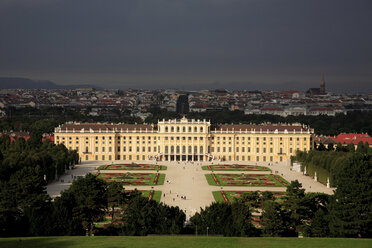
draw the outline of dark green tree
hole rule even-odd
[[[337,176],[337,183],[338,187],[335,191],[333,199],[330,205],[330,229],[331,235],[339,237],[359,237],[368,238],[372,237],[372,169],[371,156],[366,154],[356,153],[340,166]]]
[[[282,209],[279,203],[276,202],[272,200],[267,200],[263,202],[262,213],[262,218],[261,222],[262,226],[262,230],[263,236],[277,237],[284,236],[286,229],[289,229],[288,223],[286,222],[286,218],[285,213]]]
[[[75,202],[76,203],[72,210],[73,216],[77,216],[82,221],[82,225],[91,235],[92,231],[94,222],[102,218],[105,213],[105,209],[107,209],[107,196],[106,192],[107,184],[103,180],[97,179],[97,177],[91,174],[87,174],[85,178],[80,178],[73,182],[70,188],[66,191],[74,196]]]

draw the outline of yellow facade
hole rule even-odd
[[[306,151],[313,148],[313,129],[297,124],[233,125],[218,125],[211,129],[211,122],[204,120],[190,120],[183,118],[179,120],[160,120],[157,125],[140,125],[96,123],[67,123],[55,129],[55,144],[64,144],[69,150],[77,150],[82,160],[88,161],[95,160],[103,160],[176,161],[261,161],[272,162],[285,161],[295,154],[296,150]]]

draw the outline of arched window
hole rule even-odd
[[[177,132],[180,132],[180,129],[177,125]]]
[[[165,132],[168,132],[168,126],[165,127]]]
[[[186,146],[182,146],[182,153],[186,153]]]
[[[188,132],[192,133],[190,132],[192,132],[192,128],[190,126],[188,129]]]
[[[186,129],[184,125],[182,128],[182,132],[186,132]]]
[[[203,127],[200,127],[200,132],[203,132]]]
[[[197,127],[194,127],[194,132],[197,132]]]
[[[180,152],[180,146],[176,146],[176,153],[179,154]]]
[[[171,130],[171,132],[174,132],[174,127],[172,125]]]
[[[188,146],[188,153],[191,154],[192,152],[192,146]]]
[[[171,146],[171,153],[174,153],[174,146]]]

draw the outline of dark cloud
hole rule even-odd
[[[321,72],[325,71],[328,84],[333,91],[348,90],[372,91],[372,71],[372,33],[370,29],[372,22],[372,1],[322,0],[301,1],[275,0],[189,0],[185,1],[171,0],[105,0],[2,0],[0,4],[0,76],[19,76],[51,80],[61,84],[82,83],[93,83],[108,87],[126,88],[131,87],[155,88],[166,87],[198,88],[219,86],[243,88],[247,85],[263,88],[297,87],[301,89],[311,87],[318,83]],[[360,88],[350,87],[356,81]]]

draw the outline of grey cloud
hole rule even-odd
[[[372,5],[370,1],[324,0],[301,1],[289,0],[232,0],[228,1],[218,0],[146,0],[109,0],[105,1],[97,0],[32,0],[9,0],[0,2],[0,76],[26,76],[38,79],[48,79],[58,83],[91,82],[106,86],[126,88],[134,85],[140,87],[176,86],[185,87],[212,87],[213,83],[218,82],[222,85],[235,85],[231,82],[249,82],[258,87],[263,84],[290,86],[284,82],[298,82],[299,86],[311,82],[318,83],[320,72],[325,71],[329,80],[339,80],[347,90],[347,82],[358,81],[362,82],[360,87],[368,90],[371,80],[372,34],[369,30],[372,23]],[[239,83],[235,87],[244,87],[245,83]]]

